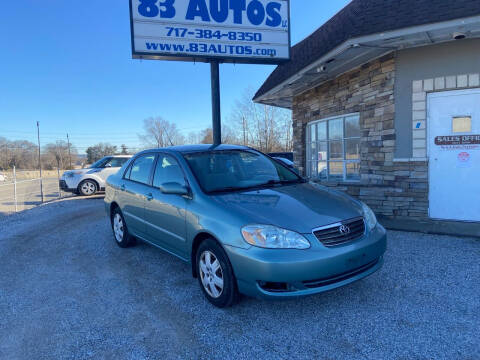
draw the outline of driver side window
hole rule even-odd
[[[125,178],[139,183],[148,184],[155,157],[156,156],[152,154],[149,154],[138,157],[127,172]]]
[[[186,184],[183,172],[180,166],[175,158],[169,155],[158,154],[159,155],[154,175],[153,186],[159,188],[162,184],[167,183],[173,182],[178,183],[185,186]]]

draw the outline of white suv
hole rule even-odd
[[[99,191],[105,190],[105,180],[111,175],[116,173],[126,161],[130,159],[132,155],[116,155],[114,156],[107,156],[97,161],[88,168],[68,171],[64,172],[60,180],[60,187],[63,191],[70,192],[86,196],[92,195]]]

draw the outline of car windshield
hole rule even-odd
[[[112,158],[105,164],[103,166],[109,165],[113,168],[120,167],[122,167],[124,163],[129,159],[125,157],[115,157],[113,158]]]
[[[250,150],[224,150],[220,151],[215,151],[188,153],[183,155],[187,161],[194,174],[204,191],[208,193],[221,192],[227,192],[265,186],[266,187],[294,183],[303,182],[303,179],[283,165],[258,152]]]
[[[88,167],[91,168],[101,168],[104,164],[104,163],[110,159],[110,157],[105,157],[97,161]]]

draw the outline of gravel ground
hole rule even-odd
[[[48,204],[0,220],[0,359],[93,359],[106,358],[129,359],[227,359],[305,359],[310,358],[333,359],[478,359],[480,348],[478,337],[480,326],[480,240],[399,232],[389,232],[389,245],[383,269],[362,281],[316,296],[289,301],[271,302],[245,298],[235,307],[224,310],[215,309],[204,299],[196,281],[191,276],[190,267],[174,257],[143,243],[124,251],[114,244],[101,199],[75,199]]]

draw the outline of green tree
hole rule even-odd
[[[117,151],[117,146],[112,145],[108,143],[98,143],[98,144],[91,146],[86,149],[87,158],[87,162],[91,164],[102,158],[106,156],[115,154]]]

